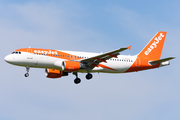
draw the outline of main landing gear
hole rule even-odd
[[[92,79],[93,75],[89,73],[86,75],[86,79],[88,80]]]
[[[79,79],[78,76],[77,72],[73,72],[73,73],[76,77],[76,79],[74,81],[75,84],[79,84],[81,81],[80,77]],[[93,75],[89,73],[86,75],[86,79],[88,80],[92,79]]]
[[[75,84],[79,84],[81,81],[80,77],[79,79],[78,76],[77,72],[73,72],[73,73],[76,77],[76,79],[74,81]]]
[[[26,66],[26,71],[28,72],[23,75],[26,77],[30,76],[29,75],[29,71],[30,67],[28,66]]]

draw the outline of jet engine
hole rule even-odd
[[[61,78],[63,76],[68,76],[68,73],[66,72],[54,69],[45,69],[45,76],[48,78]]]
[[[81,67],[82,69],[82,64],[81,66],[80,62],[74,61],[63,61],[62,64],[62,69],[63,71],[72,72],[78,71]]]

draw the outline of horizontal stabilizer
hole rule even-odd
[[[155,64],[164,62],[168,61],[172,59],[175,59],[175,57],[168,57],[170,58],[166,58],[154,61],[150,61],[149,63],[151,64]]]

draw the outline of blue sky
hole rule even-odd
[[[126,120],[167,120],[171,119],[176,120],[180,120],[180,96],[179,55],[178,51],[179,45],[180,17],[179,0],[170,1],[164,0],[154,1],[145,1],[141,0],[137,1],[127,0],[129,1],[107,0],[92,1],[74,0],[60,1],[54,0],[15,0],[0,0],[0,31],[1,55],[0,64],[2,68],[0,70],[1,75],[0,84],[0,120],[37,120],[41,119],[46,120],[52,119],[57,120],[61,119],[66,120],[78,120],[82,119],[91,120],[117,120],[121,119]],[[78,74],[82,81],[80,85],[74,85],[73,81],[75,76],[71,75],[54,80],[46,78],[44,74],[44,69],[30,69],[30,77],[24,78],[25,68],[10,65],[4,61],[4,57],[15,49],[27,47],[67,50],[94,52],[105,52],[122,47],[126,47],[132,45],[132,51],[126,50],[121,54],[134,55],[141,51],[141,50],[158,31],[167,31],[167,35],[162,55],[162,58],[174,56],[177,58],[171,61],[171,65],[166,67],[134,73],[122,74],[111,74],[95,73],[93,79],[88,82],[85,78],[85,74]]]

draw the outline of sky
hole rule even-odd
[[[180,64],[178,61],[180,56],[178,50],[180,42],[179,40],[180,22],[180,1],[176,0],[169,1],[167,0],[161,0],[157,1],[153,0],[149,1],[140,0],[136,1],[130,0],[123,1],[115,0],[93,0],[89,1],[81,0],[16,0],[0,0],[0,48],[1,52],[0,57],[0,76],[0,120],[7,120],[60,120],[112,120],[167,120],[171,119],[176,120],[180,120],[180,79],[179,70]],[[24,74],[26,72],[25,68],[11,65],[4,61],[4,57],[16,49],[29,47],[76,51],[94,52],[101,53],[132,45],[131,51],[127,50],[120,53],[126,55],[134,55],[138,54],[158,31],[168,31],[161,58],[172,57],[177,57],[172,61],[170,66],[144,71],[134,73],[116,74],[93,73],[93,79],[89,80],[84,79],[86,74],[78,74],[82,81],[79,85],[74,84],[75,75],[71,75],[57,79],[50,79],[45,77],[44,73],[44,69],[39,69],[31,68],[29,77],[25,79]]]

